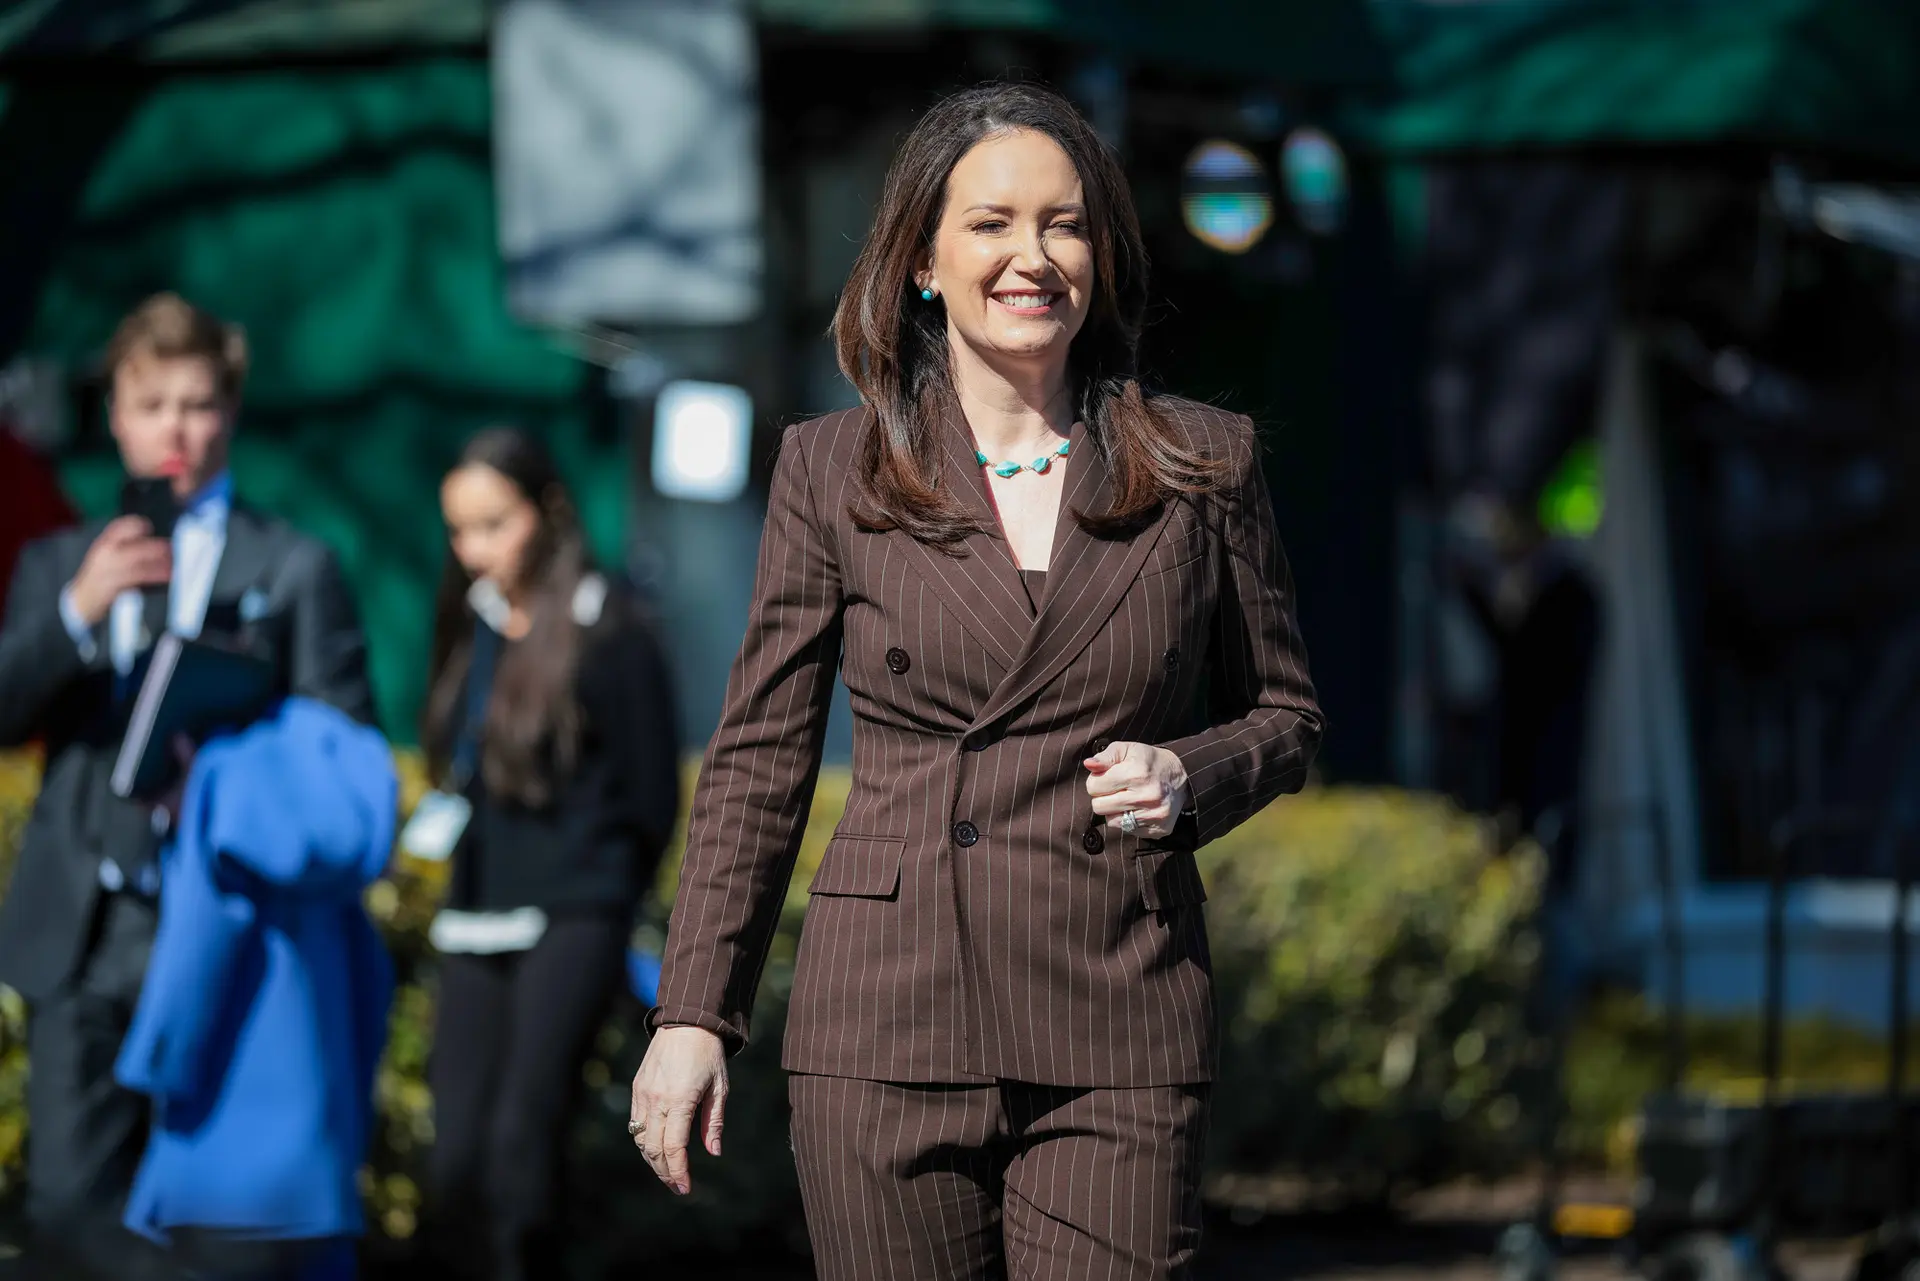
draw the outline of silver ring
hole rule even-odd
[[[1134,811],[1128,810],[1123,813],[1119,820],[1119,829],[1124,835],[1132,836],[1137,832],[1139,825],[1138,817]]]
[[[634,1119],[630,1119],[627,1124],[628,1132],[630,1136],[636,1137],[644,1131],[645,1125],[644,1120]]]

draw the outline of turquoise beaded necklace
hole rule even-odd
[[[977,464],[984,467],[990,467],[994,474],[1003,479],[1009,479],[1023,471],[1030,471],[1036,474],[1044,474],[1049,470],[1055,458],[1064,458],[1069,454],[1071,440],[1061,442],[1058,448],[1026,464],[1011,460],[991,465],[986,455],[976,448],[975,455]]]

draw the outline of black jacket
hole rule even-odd
[[[597,614],[585,627],[574,691],[582,713],[582,735],[575,767],[554,784],[552,801],[537,807],[490,795],[478,779],[467,788],[474,814],[455,851],[448,907],[469,910],[504,910],[532,906],[551,911],[596,910],[631,912],[650,887],[678,816],[680,787],[675,704],[666,662],[653,624],[634,596],[617,590],[607,594]]]
[[[0,746],[12,747],[40,737],[46,752],[43,780],[0,911],[0,979],[31,1001],[50,995],[73,973],[86,948],[103,857],[135,864],[149,855],[155,842],[149,807],[113,796],[107,781],[125,729],[129,699],[116,705],[106,624],[96,628],[94,659],[85,662],[59,616],[58,596],[77,571],[104,522],[94,522],[29,543],[18,559],[0,629]],[[275,663],[279,692],[319,698],[364,721],[373,719],[365,646],[353,601],[326,547],[236,502],[228,515],[224,550],[217,566],[202,633],[236,640]],[[248,623],[241,620],[240,600],[249,590],[264,594],[264,614]]]

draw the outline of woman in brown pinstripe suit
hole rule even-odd
[[[1215,1043],[1210,968],[1194,850],[1302,782],[1322,732],[1250,422],[1139,387],[1134,364],[1146,293],[1144,252],[1125,180],[1111,154],[1065,100],[1033,86],[981,86],[934,107],[903,143],[834,323],[841,364],[864,406],[788,429],[775,468],[750,621],[700,779],[646,1059],[635,1079],[630,1131],[656,1173],[683,1194],[694,1127],[718,1156],[729,1053],[738,1050],[809,809],[835,669],[846,679],[855,718],[852,796],[812,884],[785,1038],[796,1156],[817,1263],[823,1278],[1157,1278],[1184,1275],[1198,1243],[1198,1182]]]

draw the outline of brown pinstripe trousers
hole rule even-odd
[[[790,1078],[794,1144],[811,1238],[821,1281],[1136,1281],[1187,1276],[1200,1239],[1199,1178],[1210,1088],[1204,1085],[1101,1089],[1004,1082],[996,1085],[903,1084],[796,1074]]]

